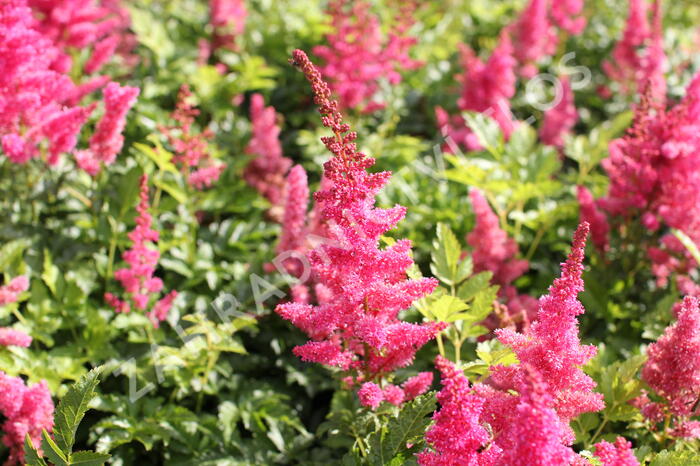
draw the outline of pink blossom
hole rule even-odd
[[[124,140],[122,133],[126,123],[126,115],[135,102],[140,91],[138,88],[120,85],[112,81],[103,90],[105,106],[104,114],[98,123],[95,131],[90,139],[90,150],[94,159],[99,161],[106,165],[111,165],[122,148]]]
[[[259,94],[254,94],[251,99],[250,114],[253,135],[245,149],[245,153],[256,157],[245,168],[244,177],[247,183],[254,188],[274,206],[281,206],[284,196],[284,178],[291,165],[292,161],[282,155],[282,149],[279,139],[280,128],[277,121],[279,117],[272,106],[265,107],[263,96]]]
[[[405,400],[409,401],[426,392],[430,387],[433,381],[433,372],[420,372],[420,373],[408,379],[402,384]]]
[[[502,390],[517,389],[525,377],[523,365],[528,365],[540,375],[553,399],[553,406],[567,435],[567,442],[573,441],[573,435],[568,426],[569,421],[586,412],[596,412],[604,407],[602,395],[594,392],[595,382],[580,368],[596,354],[595,346],[581,346],[578,336],[578,325],[576,317],[586,311],[576,297],[583,289],[582,274],[585,242],[589,229],[588,223],[582,223],[575,232],[571,254],[563,265],[561,277],[555,280],[547,295],[541,297],[536,321],[532,324],[527,334],[520,334],[511,329],[499,329],[495,332],[502,343],[512,348],[521,364],[513,366],[496,366],[492,368],[492,378],[494,386]]]
[[[516,78],[514,70],[517,63],[513,56],[513,49],[510,37],[507,31],[503,31],[500,36],[498,44],[487,61],[483,62],[477,57],[472,49],[465,45],[460,45],[461,61],[464,72],[457,77],[462,86],[462,92],[457,104],[459,111],[480,112],[494,119],[498,124],[507,140],[516,125],[510,110],[510,100],[515,93]],[[467,128],[463,118],[458,115],[450,117],[443,109],[436,109],[438,122],[443,132],[452,139],[455,143],[464,147],[468,150],[477,150],[482,148],[475,135]],[[453,152],[453,148],[448,145],[445,150]]]
[[[574,95],[567,77],[563,76],[558,80],[561,85],[561,95],[557,94],[556,98],[559,99],[554,106],[545,111],[543,123],[539,133],[541,141],[545,144],[561,148],[564,143],[563,137],[571,132],[578,119],[577,111],[574,102]]]
[[[276,249],[279,254],[292,253],[303,254],[307,253],[307,233],[306,229],[307,209],[309,198],[309,191],[306,173],[302,166],[296,165],[290,171],[287,179],[285,207],[282,225],[282,232]],[[295,276],[300,277],[303,271],[303,264],[295,256],[283,262],[286,270]]]
[[[22,293],[28,290],[29,286],[29,281],[27,277],[23,275],[21,275],[14,278],[6,285],[0,287],[0,307],[17,301]]]
[[[163,281],[154,275],[160,255],[159,251],[150,246],[159,240],[159,233],[152,228],[152,217],[149,211],[148,176],[143,174],[140,181],[140,202],[137,208],[136,228],[127,235],[132,243],[131,248],[123,253],[122,257],[129,266],[118,270],[114,273],[114,277],[120,282],[124,290],[136,309],[145,310],[152,298],[160,293],[163,288]],[[172,291],[163,298],[157,300],[147,315],[156,329],[161,321],[165,320],[174,300],[177,295],[177,291]],[[107,303],[114,308],[116,312],[130,312],[131,306],[127,300],[123,300],[111,293],[105,293],[104,298]]]
[[[102,67],[114,54],[119,44],[119,37],[115,35],[110,35],[95,44],[93,53],[85,65],[85,72],[91,74],[99,71]]]
[[[383,399],[389,403],[396,406],[400,406],[405,400],[406,402],[405,394],[402,388],[393,384],[389,384],[384,387],[382,391],[383,395]]]
[[[441,374],[443,387],[437,396],[441,408],[433,414],[434,423],[425,434],[425,439],[430,448],[417,455],[420,466],[495,465],[501,454],[500,447],[492,443],[493,439],[480,422],[480,418],[485,400],[473,392],[467,379],[461,370],[442,356],[437,356],[436,365]]]
[[[188,85],[183,83],[178,93],[176,108],[170,117],[178,124],[171,126],[160,126],[160,130],[167,138],[174,151],[173,161],[179,168],[191,186],[200,190],[211,186],[217,181],[227,164],[215,160],[208,151],[208,145],[207,141],[213,137],[213,132],[207,129],[201,133],[193,128],[196,116],[201,112],[190,102],[192,94]]]
[[[660,396],[664,399],[673,415],[681,417],[688,417],[695,414],[694,409],[700,395],[700,312],[698,299],[693,297],[686,297],[677,313],[677,322],[667,328],[658,341],[650,345],[647,351],[648,359],[642,371],[642,379]]]
[[[379,249],[379,238],[404,217],[405,209],[399,205],[388,210],[375,207],[375,195],[389,179],[390,173],[370,173],[366,170],[374,163],[373,159],[359,152],[354,142],[356,135],[342,119],[336,102],[330,99],[330,90],[304,52],[296,49],[293,62],[300,67],[311,84],[324,126],[330,128],[335,135],[321,139],[334,156],[324,164],[324,175],[327,179],[326,187],[314,195],[321,207],[320,214],[327,226],[330,241],[318,246],[307,255],[316,281],[331,291],[329,299],[315,306],[287,302],[277,306],[276,312],[306,332],[313,340],[293,350],[296,354],[311,360],[348,369],[366,382],[378,382],[396,369],[410,364],[417,350],[445,327],[443,323],[414,324],[400,321],[397,314],[410,306],[413,301],[432,292],[437,283],[432,279],[409,280],[405,271],[414,263],[409,255],[410,241],[399,240],[389,248]]]
[[[573,35],[577,35],[582,32],[586,25],[586,18],[582,16],[584,4],[584,0],[557,0],[551,2],[550,13],[552,21],[559,27],[564,30]]]
[[[362,405],[375,409],[380,405],[384,398],[382,390],[379,386],[372,382],[364,383],[358,391],[358,396]]]
[[[8,346],[29,347],[32,341],[32,337],[24,332],[15,329],[4,327],[0,327],[0,346]]]
[[[520,73],[527,78],[533,77],[537,72],[536,64],[543,58],[551,55],[555,52],[558,42],[557,33],[550,20],[549,15],[548,0],[530,0],[518,19],[513,25],[509,26],[512,32],[514,48],[513,55],[521,65]],[[557,15],[560,17],[561,7],[557,7]]]
[[[629,14],[622,38],[615,46],[612,53],[612,60],[603,63],[603,69],[610,78],[620,84],[622,92],[627,93],[644,91],[648,86],[652,97],[660,102],[665,102],[666,85],[663,74],[666,58],[663,49],[663,32],[661,28],[661,17],[660,2],[655,0],[653,6],[653,25],[649,24],[647,0],[629,0]]]
[[[618,437],[613,444],[610,443],[604,440],[595,444],[595,456],[599,459],[603,466],[638,466],[639,464],[632,450],[632,444],[622,437]]]
[[[583,186],[577,186],[577,194],[580,210],[580,222],[586,222],[590,225],[591,233],[591,237],[594,244],[600,251],[606,251],[608,247],[608,236],[610,227],[608,223],[607,218],[603,212],[599,210],[589,190]]]
[[[3,433],[2,441],[4,445],[10,449],[9,457],[5,465],[23,464],[24,456],[24,441],[28,434],[35,446],[41,445],[41,433],[43,428],[50,432],[53,427],[53,420],[54,406],[46,382],[43,381],[30,387],[25,385],[21,378],[9,376],[0,370],[0,413],[6,419],[0,427]]]
[[[390,84],[398,84],[401,80],[400,71],[418,68],[422,64],[408,57],[408,52],[417,40],[406,35],[406,20],[410,21],[414,2],[405,2],[402,12],[404,21],[398,21],[398,27],[384,34],[378,17],[370,13],[372,5],[367,1],[332,0],[328,6],[328,13],[331,17],[331,26],[333,31],[326,36],[328,45],[314,47],[313,52],[324,60],[325,64],[320,67],[322,75],[329,80],[331,91],[339,96],[339,109],[344,110],[355,108],[368,113],[384,107],[384,103],[375,98],[381,78],[387,79]]]
[[[245,4],[245,0],[210,0],[209,3],[211,24],[214,29],[213,49],[222,48],[235,49],[235,38],[242,35],[244,31],[248,13]]]

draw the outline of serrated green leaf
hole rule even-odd
[[[493,274],[491,271],[483,271],[471,277],[464,283],[460,286],[457,292],[458,296],[465,301],[470,301],[478,293],[488,287],[492,278]]]
[[[66,453],[62,452],[58,445],[53,440],[45,429],[42,429],[42,449],[45,456],[56,466],[67,466],[69,465]]]
[[[700,465],[700,454],[690,451],[668,451],[664,450],[657,455],[655,457],[648,466],[696,466]]]
[[[456,285],[458,275],[457,268],[461,253],[460,245],[456,237],[449,227],[443,224],[437,224],[436,240],[433,243],[433,249],[431,268],[433,275],[448,285]]]
[[[475,135],[482,146],[497,159],[501,158],[502,144],[502,133],[497,123],[491,118],[481,113],[467,112],[463,112],[462,114],[468,126]]]
[[[430,304],[430,311],[435,317],[437,321],[452,322],[453,321],[453,315],[467,309],[469,307],[460,299],[450,295],[443,295]]]
[[[72,454],[70,458],[70,466],[100,466],[104,464],[111,456],[110,454],[100,453],[95,452],[91,451],[77,451]]]
[[[41,276],[42,279],[51,292],[55,297],[57,294],[57,280],[59,276],[59,270],[53,263],[50,251],[47,249],[44,250],[43,269]]]
[[[47,466],[47,464],[43,458],[39,456],[38,452],[34,446],[30,436],[28,433],[25,437],[24,447],[25,459],[25,464],[28,466]]]
[[[17,239],[3,244],[0,248],[0,272],[5,272],[10,265],[22,255],[24,251],[29,245],[30,241],[23,239]]]
[[[56,411],[55,417],[54,436],[57,444],[62,451],[67,452],[71,452],[75,439],[75,434],[79,424],[83,418],[85,413],[88,409],[88,405],[90,401],[95,395],[94,391],[99,382],[99,376],[101,372],[101,366],[93,369],[81,377],[80,380],[71,386],[66,394],[62,399]]]

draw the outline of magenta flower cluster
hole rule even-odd
[[[123,259],[129,266],[118,270],[113,274],[121,284],[128,296],[126,300],[121,299],[112,293],[105,293],[105,301],[114,308],[116,312],[127,313],[132,309],[129,300],[137,310],[144,311],[163,288],[163,281],[154,275],[160,255],[159,251],[150,246],[159,240],[159,233],[152,228],[152,217],[149,211],[148,176],[144,174],[141,178],[140,185],[140,202],[137,208],[136,228],[127,235],[132,243],[131,248],[123,253]],[[166,319],[174,301],[177,296],[177,291],[173,290],[154,302],[147,314],[154,326],[158,327],[160,322]]]
[[[298,302],[281,303],[275,311],[308,334],[312,340],[294,349],[294,353],[304,360],[339,368],[347,374],[345,380],[348,385],[360,384],[360,399],[366,405],[375,406],[382,400],[396,403],[410,396],[427,387],[427,378],[423,375],[401,387],[391,388],[385,383],[393,371],[411,363],[417,350],[445,327],[441,324],[412,324],[398,319],[398,312],[410,306],[413,301],[432,292],[437,283],[434,279],[408,280],[405,272],[412,264],[409,240],[400,240],[385,249],[379,249],[379,238],[404,217],[405,209],[399,206],[389,209],[381,209],[374,206],[376,194],[391,176],[388,172],[370,173],[366,170],[375,163],[373,159],[358,151],[354,142],[356,135],[343,120],[336,101],[331,100],[330,90],[304,52],[295,50],[292,61],[303,71],[311,85],[324,125],[332,130],[333,136],[321,139],[334,157],[324,164],[325,187],[314,195],[321,207],[320,214],[326,224],[328,239],[308,254],[314,278],[331,292],[328,300],[315,306]]]
[[[314,47],[313,52],[325,62],[320,68],[321,73],[328,81],[332,92],[339,96],[339,106],[340,110],[357,109],[367,113],[383,108],[385,103],[376,98],[380,79],[384,79],[394,86],[402,80],[400,71],[415,69],[422,64],[410,58],[408,52],[416,40],[406,34],[415,6],[413,1],[404,2],[403,7],[399,7],[396,24],[388,33],[384,33],[378,17],[371,13],[371,5],[368,1],[330,0],[328,7],[332,31],[326,37],[328,45]]]
[[[243,34],[248,14],[244,0],[209,0],[210,16],[210,22],[214,31],[214,35],[212,43],[213,49],[223,48],[228,49],[235,49],[235,38]]]
[[[45,380],[28,387],[21,378],[10,376],[0,370],[0,413],[5,420],[0,427],[2,431],[2,443],[9,448],[9,456],[4,465],[9,466],[23,463],[24,457],[24,442],[27,435],[31,438],[35,446],[41,445],[41,433],[43,428],[50,432],[53,427],[53,421],[54,405]]]

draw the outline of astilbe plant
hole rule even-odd
[[[603,63],[603,69],[610,79],[618,83],[622,92],[630,94],[643,91],[648,87],[653,98],[662,102],[665,101],[666,85],[664,74],[664,69],[666,65],[666,58],[663,48],[663,33],[661,25],[661,6],[658,0],[654,1],[652,11],[652,23],[649,22],[649,10],[647,0],[629,0],[629,13],[622,37],[615,46],[612,52],[612,59]]]
[[[609,148],[609,156],[602,164],[610,179],[609,193],[598,202],[616,221],[615,225],[621,228],[640,221],[650,236],[646,244],[652,264],[652,269],[660,286],[665,286],[671,273],[677,273],[677,282],[683,294],[698,294],[697,286],[687,279],[688,274],[697,266],[690,253],[674,235],[664,232],[664,227],[683,231],[696,245],[700,245],[700,133],[700,75],[694,78],[681,102],[670,108],[654,99],[647,93],[635,113],[635,121],[627,135],[611,142]]]
[[[349,384],[363,384],[361,400],[368,405],[376,405],[377,397],[385,395],[384,383],[394,370],[410,364],[417,350],[445,327],[441,323],[414,324],[398,320],[398,312],[410,306],[413,301],[432,292],[438,283],[433,279],[408,280],[405,272],[412,264],[409,240],[400,240],[385,249],[379,249],[379,238],[404,217],[406,211],[401,205],[386,210],[375,207],[375,196],[390,177],[389,172],[370,173],[366,170],[375,163],[373,159],[358,151],[354,142],[356,135],[343,120],[336,101],[332,100],[330,90],[304,52],[297,50],[293,52],[293,62],[303,71],[312,87],[315,102],[319,107],[323,125],[332,130],[334,135],[321,139],[333,155],[324,165],[325,188],[315,194],[316,201],[321,203],[321,215],[327,223],[328,239],[308,254],[314,278],[330,290],[332,298],[316,306],[291,302],[278,305],[276,312],[308,334],[312,340],[294,349],[294,353],[304,360],[339,368],[346,373],[345,381]],[[390,400],[396,400],[396,389],[387,389]]]
[[[480,191],[473,188],[470,192],[470,197],[476,220],[475,228],[467,235],[467,243],[473,248],[471,255],[475,272],[489,271],[493,273],[492,283],[499,285],[499,295],[506,304],[507,314],[502,316],[493,314],[483,324],[492,329],[515,324],[522,328],[526,328],[534,317],[537,310],[537,300],[527,295],[518,294],[517,289],[511,283],[528,270],[530,264],[525,260],[516,258],[518,251],[517,243],[500,228],[499,220]]]
[[[244,0],[209,0],[210,16],[210,22],[214,32],[212,47],[214,49],[222,48],[227,49],[235,49],[235,45],[236,37],[241,36],[245,29],[246,20],[248,14]]]
[[[539,134],[541,141],[545,144],[561,148],[564,144],[564,136],[571,133],[571,131],[578,119],[578,114],[575,106],[574,97],[570,82],[566,76],[558,78],[559,86],[554,86],[561,90],[555,97],[555,104],[544,112],[544,119]]]
[[[28,277],[21,275],[14,278],[6,285],[0,287],[0,306],[4,306],[15,302],[19,299],[20,295],[28,290],[29,285]],[[22,331],[12,328],[4,327],[0,327],[0,346],[7,346],[28,347],[32,341],[32,337]]]
[[[513,50],[510,37],[507,31],[502,31],[498,44],[486,62],[477,57],[472,49],[466,45],[462,44],[460,50],[463,73],[457,77],[462,86],[461,96],[457,102],[458,110],[479,112],[491,117],[498,123],[505,137],[508,138],[514,128],[515,123],[510,108],[510,100],[515,93],[516,76],[514,71],[517,63],[513,56]],[[436,107],[436,114],[437,123],[443,134],[451,139],[454,144],[449,144],[444,148],[449,151],[454,151],[453,145],[458,145],[470,150],[479,150],[481,146],[476,135],[469,128],[461,115],[450,115],[440,107]]]
[[[177,291],[173,290],[160,299],[156,299],[163,288],[163,281],[154,275],[160,255],[159,251],[149,246],[158,241],[159,235],[157,231],[152,228],[152,217],[149,211],[148,176],[143,174],[140,181],[140,202],[137,208],[138,215],[136,219],[137,226],[128,236],[132,243],[131,248],[123,253],[123,259],[127,262],[128,267],[117,270],[114,275],[121,284],[128,297],[124,300],[111,293],[105,293],[105,301],[114,308],[116,312],[127,313],[132,309],[131,302],[136,309],[143,311],[147,309],[152,301],[156,298],[146,315],[157,328],[160,322],[166,319],[174,301],[177,296]]]
[[[328,81],[331,89],[338,97],[340,110],[359,109],[365,112],[372,112],[384,107],[385,103],[374,97],[379,89],[379,79],[386,79],[390,84],[395,85],[401,82],[401,71],[415,69],[422,64],[410,58],[408,54],[416,39],[407,35],[407,30],[412,21],[412,15],[416,3],[412,1],[405,2],[400,6],[395,25],[388,34],[383,33],[379,18],[371,13],[371,4],[365,1],[331,0],[328,7],[332,30],[326,37],[328,45],[314,47],[313,52],[325,62],[320,68],[322,74]]]
[[[246,153],[255,157],[249,163],[244,172],[244,177],[247,183],[254,188],[272,204],[271,214],[273,218],[281,218],[280,211],[284,201],[285,177],[292,164],[291,160],[283,156],[282,148],[279,138],[280,128],[278,124],[278,116],[273,106],[265,106],[263,95],[253,94],[250,105],[250,115],[252,127],[252,136],[245,149]]]
[[[184,175],[189,185],[199,190],[211,187],[219,178],[221,174],[226,167],[225,163],[215,160],[208,151],[208,140],[212,138],[213,134],[209,129],[199,132],[193,126],[196,117],[200,112],[191,102],[192,94],[188,85],[183,83],[178,93],[176,108],[170,117],[178,124],[174,126],[161,126],[160,130],[167,138],[174,151],[173,161]]]
[[[52,431],[54,407],[50,392],[45,381],[29,386],[20,378],[10,376],[0,370],[0,413],[5,418],[0,428],[2,432],[2,443],[9,448],[9,456],[4,466],[9,466],[23,464],[24,456],[24,448],[25,436],[29,436],[35,445],[40,445],[42,429]]]
[[[599,251],[604,252],[608,250],[609,242],[609,233],[610,227],[606,215],[599,208],[590,191],[584,186],[577,186],[577,199],[579,203],[580,213],[580,222],[586,222],[590,225],[591,237],[593,243]]]
[[[679,438],[700,438],[700,422],[692,419],[700,415],[698,404],[700,400],[700,310],[698,298],[686,297],[677,309],[677,321],[666,329],[658,341],[650,345],[647,351],[648,359],[642,370],[642,378],[661,400],[657,402],[651,401],[646,393],[634,402],[656,430],[656,424],[663,422],[661,436],[669,436]]]
[[[601,462],[603,466],[638,466],[639,462],[636,458],[632,449],[632,443],[621,437],[618,437],[613,444],[603,440],[595,444],[595,457]]]

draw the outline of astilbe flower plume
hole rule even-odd
[[[676,272],[682,276],[687,274],[697,265],[683,245],[672,234],[665,234],[659,239],[656,232],[663,231],[661,227],[675,228],[685,233],[696,245],[700,244],[700,74],[693,79],[682,101],[670,108],[656,100],[647,92],[635,112],[635,123],[624,137],[612,141],[609,146],[609,156],[602,164],[610,179],[609,194],[598,202],[622,226],[634,221],[640,221],[650,234],[649,252],[655,274],[660,286],[664,286],[670,274]],[[684,288],[685,281],[679,281],[679,288],[688,295],[692,290]]]
[[[76,161],[79,166],[88,173],[94,176],[100,171],[103,165],[112,165],[123,146],[124,140],[122,133],[126,124],[126,116],[128,112],[135,103],[140,91],[139,87],[121,86],[113,81],[104,88],[104,113],[97,125],[95,131],[91,137],[89,149],[80,151],[76,155]]]
[[[288,253],[305,255],[308,250],[307,231],[307,212],[309,200],[309,190],[306,172],[301,165],[296,165],[290,170],[287,180],[285,206],[282,224],[282,230],[279,242],[276,249],[279,254]],[[302,264],[294,257],[284,263],[287,271],[298,278],[302,272]]]
[[[552,0],[550,10],[550,16],[555,25],[572,35],[577,35],[583,32],[587,22],[585,17],[582,16],[585,0],[564,0],[556,1]]]
[[[255,156],[249,163],[244,172],[244,177],[247,183],[254,188],[272,204],[273,208],[281,206],[284,200],[285,176],[292,164],[291,160],[283,156],[282,149],[279,139],[280,128],[277,121],[278,115],[272,106],[265,107],[263,95],[255,94],[251,97],[250,110],[250,115],[252,127],[252,136],[245,149],[246,153]]]
[[[683,437],[693,437],[700,438],[700,429],[695,427],[696,421],[690,421],[690,417],[699,415],[697,407],[700,396],[700,311],[698,298],[686,297],[677,311],[677,321],[666,329],[658,341],[650,345],[647,351],[648,359],[642,370],[642,378],[655,393],[661,398],[662,402],[651,402],[645,396],[639,404],[644,415],[651,420],[657,422],[671,415],[676,421],[672,435]]]
[[[215,160],[208,151],[207,141],[213,137],[213,133],[208,129],[202,132],[196,131],[193,126],[196,117],[201,112],[190,102],[192,94],[188,85],[184,83],[179,90],[176,108],[170,117],[178,124],[174,126],[161,126],[160,130],[165,134],[174,151],[173,161],[179,168],[191,186],[200,190],[212,186],[219,178],[221,174],[226,167],[225,163]]]
[[[653,98],[661,102],[665,101],[666,87],[664,76],[664,71],[666,59],[663,47],[663,33],[661,23],[661,9],[659,0],[654,1],[652,11],[652,24],[649,23],[649,10],[647,0],[629,0],[629,15],[624,29],[622,38],[616,44],[612,52],[612,59],[603,63],[603,69],[610,78],[618,83],[622,92],[627,93],[642,92],[649,86]]]
[[[421,466],[494,465],[502,454],[501,448],[492,443],[492,437],[480,421],[480,417],[485,399],[474,393],[468,380],[461,370],[442,356],[437,356],[436,365],[441,374],[442,388],[437,396],[441,408],[433,414],[434,423],[424,436],[429,448],[418,454],[418,461]]]
[[[516,76],[514,70],[517,63],[513,56],[513,50],[510,37],[507,31],[502,31],[498,44],[487,61],[483,62],[467,45],[461,44],[460,49],[462,66],[465,71],[457,77],[462,86],[462,92],[457,104],[459,111],[480,112],[494,119],[498,124],[507,139],[514,129],[515,123],[510,108],[510,100],[515,93]],[[452,139],[454,144],[464,147],[468,150],[479,150],[481,146],[475,134],[469,129],[461,115],[450,115],[440,107],[436,107],[436,113],[437,123],[444,135]],[[444,149],[451,152],[455,149],[449,145]]]
[[[4,465],[9,466],[23,464],[24,456],[24,446],[25,438],[28,434],[35,446],[41,445],[41,433],[43,428],[50,432],[53,427],[53,420],[54,406],[46,382],[43,381],[28,387],[21,378],[10,376],[0,370],[0,413],[5,419],[0,428],[3,434],[2,439],[3,444],[10,449],[9,456]]]
[[[606,215],[599,209],[597,204],[594,199],[592,193],[584,186],[577,186],[577,197],[580,209],[580,222],[587,222],[590,226],[592,242],[599,250],[605,252],[608,248],[609,239],[608,236],[610,228]]]
[[[29,347],[32,341],[32,337],[22,331],[11,328],[4,327],[0,327],[0,346],[6,346]]]
[[[595,444],[595,456],[602,464],[602,466],[638,466],[639,464],[632,450],[632,444],[622,437],[618,437],[612,444],[604,440]]]
[[[596,354],[595,346],[581,346],[578,336],[578,326],[576,317],[585,311],[576,295],[583,290],[582,272],[585,243],[589,228],[588,223],[581,223],[575,233],[571,253],[562,267],[561,277],[555,280],[548,293],[540,298],[537,318],[526,334],[520,334],[511,329],[499,329],[495,332],[502,343],[512,348],[521,364],[513,366],[492,366],[492,384],[500,390],[518,390],[526,377],[525,365],[535,370],[542,378],[553,401],[553,406],[567,435],[562,441],[569,444],[575,439],[568,425],[570,421],[585,412],[596,412],[604,407],[602,395],[594,392],[595,382],[580,368]],[[503,414],[492,410],[488,414],[496,424],[508,424],[497,419]],[[506,397],[501,402],[508,404],[508,396],[500,392],[497,397]]]
[[[17,301],[22,293],[28,290],[29,286],[29,281],[27,277],[23,275],[20,275],[10,280],[8,284],[0,287],[0,307]]]
[[[140,181],[140,202],[137,208],[138,215],[136,219],[137,226],[128,236],[132,243],[132,247],[123,254],[123,259],[127,262],[128,267],[117,270],[114,275],[121,284],[128,296],[125,301],[111,293],[105,293],[104,300],[118,312],[128,313],[132,309],[130,302],[139,310],[146,310],[153,297],[157,297],[163,288],[163,281],[154,275],[160,255],[159,251],[149,246],[158,241],[159,235],[157,231],[152,228],[152,217],[149,211],[148,176],[144,174]],[[160,322],[166,319],[174,300],[177,295],[177,291],[173,290],[161,299],[156,300],[147,314],[154,326],[158,327]]]
[[[534,317],[537,310],[537,301],[532,297],[525,295],[519,295],[512,282],[528,270],[530,264],[525,260],[516,258],[518,251],[517,243],[500,228],[499,220],[480,191],[474,188],[470,192],[470,197],[476,220],[475,228],[467,235],[467,242],[472,248],[471,257],[475,272],[492,271],[492,283],[499,285],[499,295],[506,302],[508,309],[508,321],[518,322],[525,328]],[[494,315],[489,317],[483,324],[492,329],[501,327],[505,319],[499,319]]]
[[[336,101],[332,100],[330,90],[304,52],[296,49],[293,54],[293,62],[303,71],[311,85],[324,125],[332,130],[333,136],[321,139],[333,155],[324,165],[325,188],[315,194],[315,200],[321,204],[321,215],[327,223],[328,241],[316,247],[308,256],[315,280],[330,290],[331,299],[316,306],[300,303],[285,303],[278,305],[276,312],[307,333],[312,340],[294,349],[294,353],[304,360],[337,367],[348,372],[354,382],[381,385],[384,379],[396,369],[410,364],[417,350],[445,327],[442,323],[416,324],[399,321],[397,313],[410,306],[413,301],[432,292],[437,284],[434,279],[408,280],[405,272],[412,264],[409,240],[399,240],[392,247],[379,249],[379,238],[405,216],[405,209],[399,206],[389,209],[381,209],[374,206],[376,194],[389,179],[390,172],[370,173],[366,170],[375,163],[373,159],[358,151],[354,142],[356,135],[343,120]]]
[[[545,111],[543,123],[540,129],[539,134],[541,141],[545,144],[561,148],[564,143],[564,136],[570,133],[578,119],[578,115],[574,101],[574,95],[568,79],[565,75],[557,79],[560,84],[561,93],[557,95],[555,105]]]
[[[325,62],[320,68],[322,75],[330,81],[329,85],[332,91],[339,96],[339,106],[340,110],[359,109],[365,112],[371,112],[384,107],[384,103],[375,99],[380,79],[385,79],[394,86],[402,80],[400,71],[415,69],[422,64],[410,58],[408,52],[417,40],[406,34],[415,5],[413,1],[403,2],[394,28],[385,36],[382,30],[379,18],[371,13],[371,5],[368,1],[330,0],[328,7],[332,30],[326,37],[328,45],[314,47],[313,52]]]
[[[210,16],[210,22],[214,30],[213,45],[213,49],[223,48],[235,50],[235,43],[236,37],[241,36],[245,29],[246,20],[248,14],[244,0],[209,0]]]

